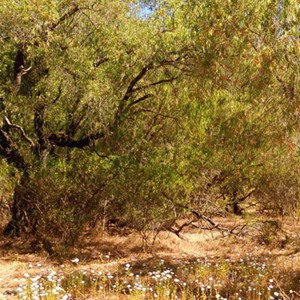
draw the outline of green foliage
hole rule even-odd
[[[140,230],[166,228],[183,214],[186,208],[214,211],[232,206],[235,213],[242,213],[239,206],[251,196],[268,209],[282,210],[287,198],[290,204],[282,213],[291,212],[299,206],[298,160],[299,126],[299,29],[296,21],[299,14],[299,5],[294,0],[287,3],[276,1],[132,1],[14,1],[2,0],[0,16],[0,83],[0,156],[21,175],[18,188],[25,193],[14,193],[12,227],[27,228],[27,232],[49,232],[75,240],[87,223],[97,220],[116,218]],[[140,15],[145,4],[150,7],[147,16]],[[70,232],[64,232],[65,224],[69,224]]]

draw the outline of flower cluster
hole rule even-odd
[[[141,264],[137,261],[121,264],[116,261],[110,261],[103,265],[107,268],[100,270],[92,269],[81,269],[71,272],[67,272],[64,266],[49,270],[45,269],[41,266],[41,273],[32,277],[29,273],[25,273],[17,290],[18,295],[20,299],[63,299],[61,300],[86,298],[90,295],[97,299],[109,299],[114,295],[120,295],[125,299],[213,299],[220,300],[233,299],[237,300],[246,299],[286,299],[287,294],[295,291],[285,292],[278,287],[277,280],[281,274],[276,274],[275,269],[267,257],[259,259],[247,255],[242,258],[238,256],[232,259],[222,259],[214,257],[206,257],[186,260],[172,259],[168,261],[158,260]],[[81,267],[79,259],[75,258],[71,261],[77,268]]]

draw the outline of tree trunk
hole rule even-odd
[[[240,206],[238,202],[233,202],[232,205],[233,213],[236,215],[241,216],[242,214],[242,208]]]
[[[29,180],[28,173],[24,173],[22,177],[19,184],[15,188],[13,199],[13,203],[11,209],[11,219],[5,228],[3,232],[4,236],[18,237],[25,233],[29,233],[34,227],[34,223],[30,222],[31,212],[32,209],[30,204],[30,197]]]

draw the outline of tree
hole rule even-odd
[[[14,168],[20,178],[15,190],[12,208],[12,218],[4,233],[17,236],[23,232],[37,233],[53,224],[53,234],[64,230],[64,222],[75,224],[74,239],[86,223],[108,216],[124,219],[139,228],[170,227],[181,214],[194,209],[214,211],[231,207],[236,214],[241,212],[240,204],[251,196],[270,195],[261,182],[277,182],[297,160],[297,149],[286,158],[286,151],[298,144],[298,119],[299,29],[296,22],[299,11],[296,2],[282,3],[278,1],[180,1],[83,1],[30,1],[23,2],[17,1],[3,1],[0,30],[1,49],[0,70],[1,90],[0,156]],[[145,5],[151,5],[151,12],[146,17],[140,14]],[[297,192],[298,181],[292,185]]]
[[[222,206],[231,205],[234,212],[240,213],[239,204],[243,202],[250,196],[256,195],[259,201],[264,202],[260,197],[260,193],[265,187],[264,175],[272,173],[277,182],[286,181],[277,168],[294,170],[297,166],[294,160],[297,149],[290,155],[290,140],[298,140],[295,135],[296,123],[295,104],[299,96],[295,89],[295,82],[299,81],[295,67],[296,60],[293,53],[298,52],[296,37],[300,34],[294,19],[300,12],[295,2],[281,4],[277,1],[235,2],[205,1],[200,3],[192,2],[189,17],[191,21],[198,52],[192,59],[193,73],[198,75],[197,85],[193,87],[194,82],[190,81],[190,89],[194,89],[201,103],[195,108],[199,110],[197,122],[202,122],[206,134],[196,132],[198,144],[194,143],[198,152],[202,174],[206,174],[206,187],[202,193],[207,194],[207,186],[215,196],[220,195]],[[278,195],[270,201],[274,204],[281,197]],[[299,185],[295,183],[295,190]],[[279,194],[284,194],[283,189]]]
[[[133,130],[143,129],[143,138],[149,140],[156,135],[157,120],[165,118],[164,114],[169,104],[166,95],[171,93],[167,86],[179,79],[180,73],[175,67],[180,65],[183,57],[180,47],[174,50],[174,39],[164,34],[155,22],[146,22],[135,15],[130,6],[130,1],[103,3],[97,3],[92,1],[80,2],[43,1],[38,3],[31,1],[21,4],[17,2],[4,2],[1,17],[3,21],[1,27],[1,50],[3,54],[1,62],[1,88],[2,110],[0,154],[8,163],[13,165],[22,176],[15,190],[12,212],[12,220],[5,229],[5,233],[18,235],[24,230],[35,231],[39,220],[34,220],[34,208],[32,204],[35,192],[32,188],[42,170],[48,170],[54,162],[58,167],[63,161],[68,163],[77,155],[76,149],[82,149],[88,156],[99,151],[107,156],[120,151],[124,151],[125,141],[119,146],[119,140],[129,138],[131,125]]]

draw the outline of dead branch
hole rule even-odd
[[[183,239],[183,238],[180,234],[182,230],[186,227],[189,227],[194,222],[193,220],[191,221],[183,223],[181,226],[178,226],[175,222],[175,226],[179,227],[177,228],[170,228],[169,231],[175,234],[180,238]]]
[[[201,213],[187,206],[179,204],[174,204],[177,206],[188,211],[192,214],[194,218],[191,220],[184,223],[180,226],[176,225],[176,228],[172,227],[168,229],[171,232],[175,234],[179,237],[182,230],[187,227],[191,226],[204,230],[217,230],[221,232],[223,236],[225,232],[226,233],[230,235],[232,235],[239,236],[247,225],[246,224],[238,225],[235,226],[231,228],[226,227],[214,222],[212,219]],[[204,226],[196,225],[195,222],[202,222],[204,221],[209,224],[207,225],[209,226]],[[171,198],[167,195],[163,195],[169,199]],[[238,231],[237,233],[237,229],[239,229]]]

